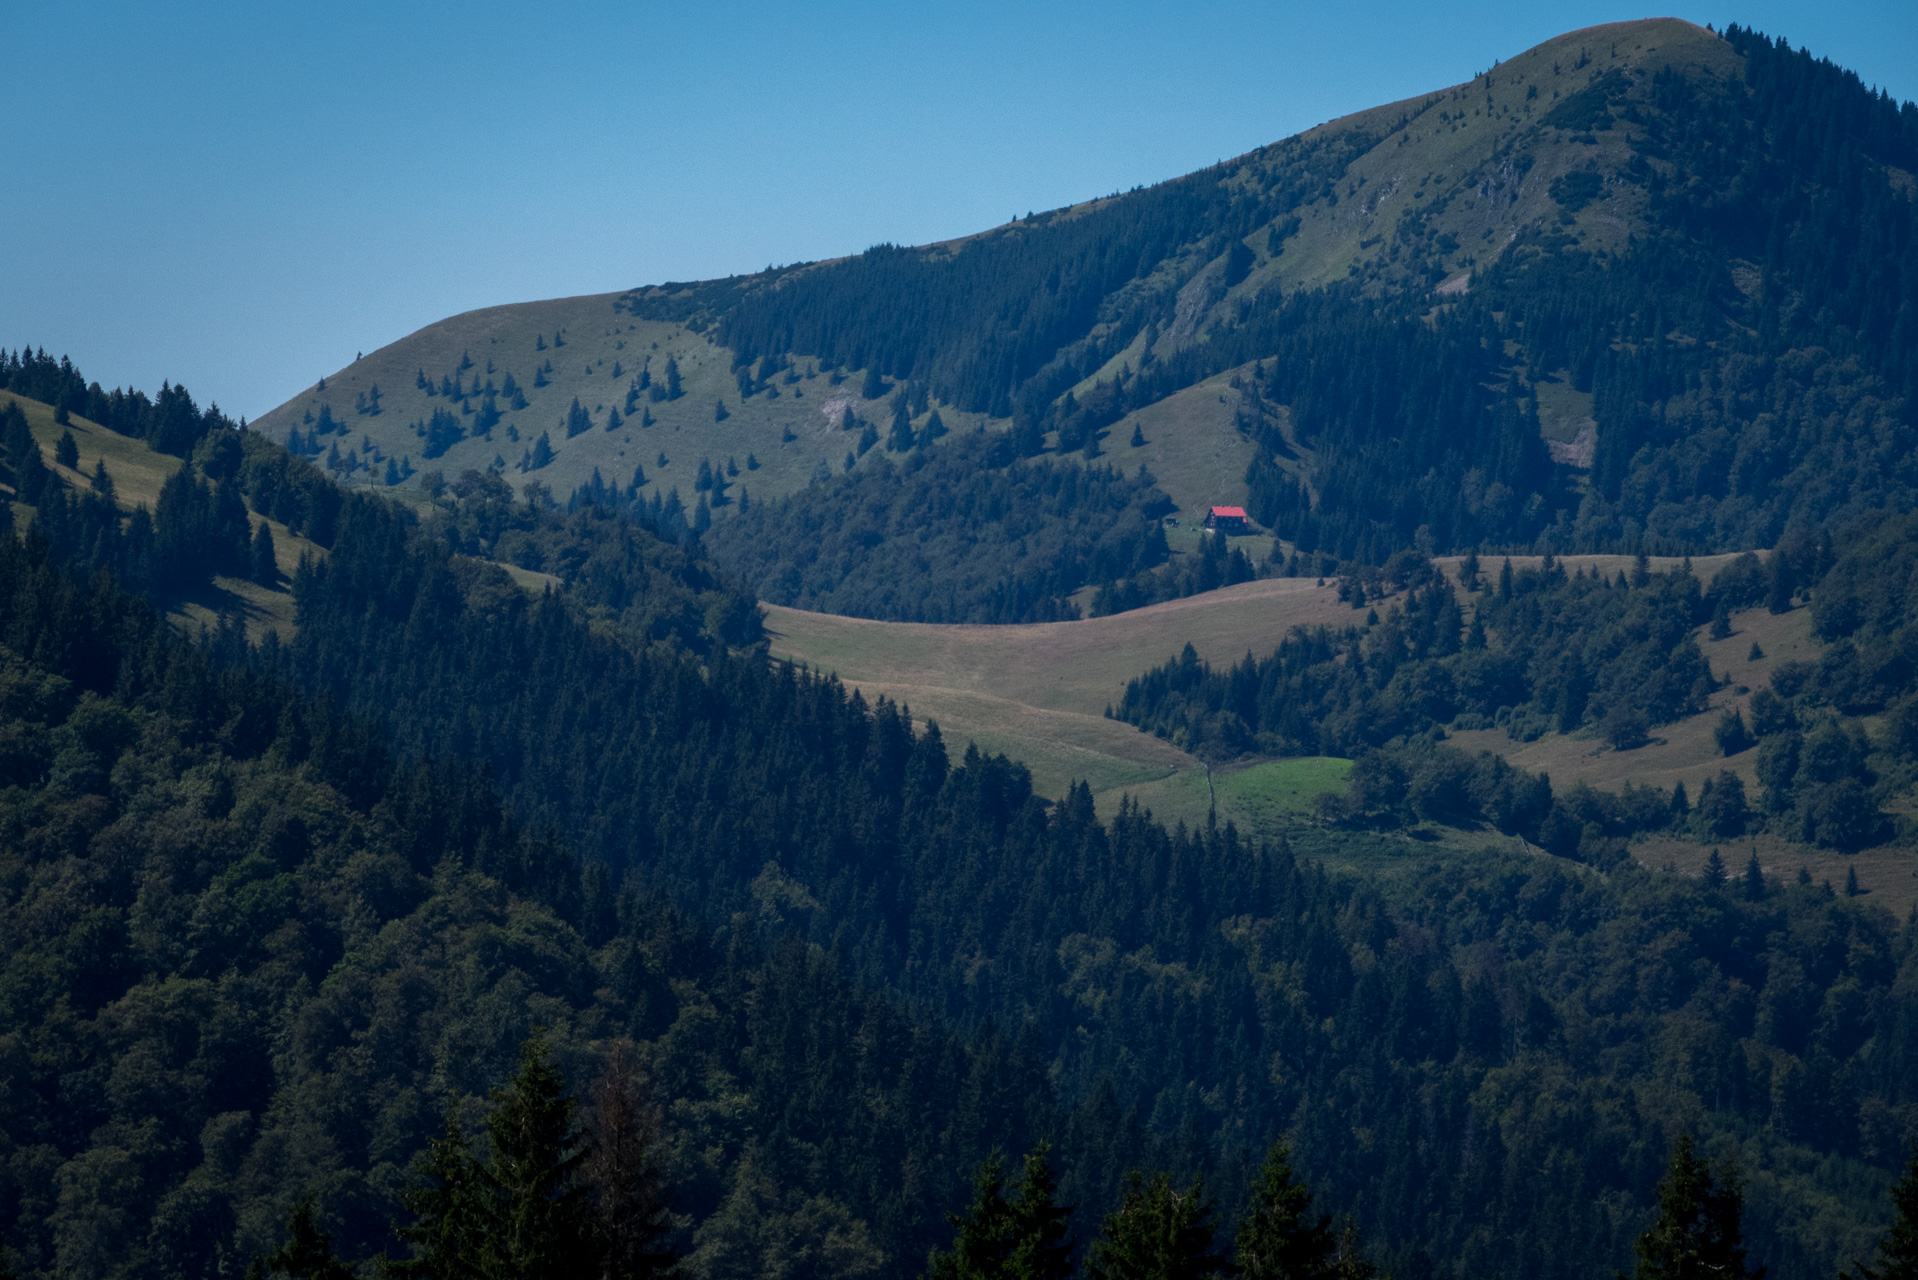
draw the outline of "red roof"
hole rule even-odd
[[[1210,513],[1216,518],[1229,518],[1246,519],[1246,513],[1242,507],[1232,506],[1213,506]]]

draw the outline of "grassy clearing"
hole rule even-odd
[[[1136,411],[1109,428],[1100,445],[1104,455],[1093,465],[1110,465],[1131,474],[1143,465],[1177,506],[1184,526],[1196,527],[1209,505],[1244,505],[1247,499],[1246,471],[1257,449],[1251,440],[1236,429],[1235,420],[1241,393],[1228,385],[1235,371],[1228,371]],[[1136,448],[1130,443],[1136,425],[1145,441]]]
[[[161,486],[181,466],[181,460],[149,449],[144,442],[125,437],[81,417],[72,416],[67,427],[56,423],[52,406],[0,390],[0,405],[10,401],[22,407],[36,442],[41,445],[44,462],[69,484],[85,490],[96,463],[104,460],[122,506],[129,510],[144,503],[150,510],[156,504]],[[59,467],[54,460],[54,447],[61,435],[71,429],[80,454],[76,470]]]
[[[1167,822],[1184,821],[1190,826],[1204,824],[1215,809],[1219,823],[1232,822],[1254,838],[1277,838],[1312,813],[1316,798],[1324,790],[1344,794],[1351,761],[1326,756],[1267,760],[1229,771],[1213,769],[1209,778],[1203,766],[1184,769],[1159,780],[1098,791],[1095,798],[1099,812],[1108,817],[1127,796]]]
[[[1713,672],[1733,683],[1713,694],[1705,712],[1656,729],[1649,745],[1621,753],[1594,736],[1549,734],[1531,743],[1516,742],[1501,729],[1454,732],[1451,741],[1467,751],[1490,750],[1522,768],[1549,773],[1556,787],[1581,782],[1615,792],[1627,782],[1671,787],[1682,781],[1694,799],[1707,779],[1726,769],[1742,777],[1749,794],[1756,796],[1755,750],[1727,759],[1720,754],[1712,733],[1726,710],[1746,710],[1752,692],[1766,685],[1776,664],[1791,660],[1816,660],[1819,650],[1810,633],[1810,610],[1801,607],[1779,616],[1760,608],[1734,615],[1732,636],[1711,642],[1700,628],[1699,644]],[[1748,656],[1755,641],[1765,654],[1755,661]]]
[[[1270,579],[1100,619],[1006,627],[888,623],[767,606],[772,653],[833,673],[873,697],[882,693],[913,707],[916,714],[936,718],[956,750],[968,739],[1026,760],[1042,794],[1057,796],[1074,779],[1085,779],[1100,793],[1198,768],[1195,760],[1156,738],[1103,716],[1122,697],[1126,681],[1177,654],[1188,641],[1210,662],[1232,662],[1249,652],[1267,653],[1293,624],[1350,622],[1352,612],[1313,580]]]
[[[0,403],[10,401],[22,407],[46,465],[71,487],[86,489],[96,464],[105,461],[121,509],[155,508],[162,485],[182,466],[182,460],[153,450],[143,441],[123,436],[89,420],[71,414],[69,425],[57,424],[51,405],[0,391]],[[166,616],[189,633],[214,627],[222,615],[237,615],[244,621],[249,638],[257,643],[270,630],[289,640],[294,630],[295,610],[290,590],[270,588],[241,579],[218,576],[208,588],[166,604]],[[325,550],[279,523],[249,511],[251,527],[269,526],[274,538],[277,564],[287,586],[302,558],[324,559]],[[60,467],[54,460],[55,445],[63,433],[72,431],[78,450],[77,468]],[[32,509],[15,504],[16,519],[30,523]]]
[[[1652,839],[1634,846],[1633,854],[1646,867],[1697,877],[1703,876],[1713,847],[1718,849],[1729,876],[1735,879],[1743,876],[1749,857],[1756,853],[1765,878],[1773,884],[1795,879],[1802,869],[1815,884],[1829,884],[1835,892],[1844,892],[1848,871],[1855,871],[1859,886],[1871,905],[1881,906],[1902,919],[1918,905],[1918,851],[1890,846],[1847,854],[1787,841],[1772,835],[1757,835],[1705,845],[1665,838]]]

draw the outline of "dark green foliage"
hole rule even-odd
[[[1049,1144],[1042,1143],[1025,1157],[1023,1172],[1013,1198],[1007,1199],[1000,1155],[996,1151],[981,1164],[974,1178],[972,1200],[965,1213],[948,1215],[956,1234],[950,1249],[930,1254],[924,1280],[1064,1280],[1071,1275],[1074,1245],[1067,1231],[1072,1208],[1057,1204],[1054,1179],[1048,1158]]]
[[[1105,616],[1170,599],[1181,598],[1252,580],[1260,575],[1250,559],[1240,547],[1231,546],[1225,534],[1201,535],[1197,556],[1184,558],[1115,583],[1102,583],[1092,602],[1091,616]],[[1156,537],[1163,540],[1162,530]]]
[[[78,451],[77,444],[70,430],[62,432],[55,449],[55,459],[58,464],[69,469],[78,468]]]
[[[547,1043],[537,1034],[521,1047],[519,1067],[504,1089],[493,1092],[486,1124],[488,1156],[483,1173],[482,1203],[487,1220],[485,1270],[493,1275],[534,1280],[547,1276],[584,1273],[597,1258],[591,1228],[589,1191],[579,1177],[584,1140],[577,1128],[574,1103],[550,1058]]]
[[[578,397],[574,397],[569,407],[563,423],[566,438],[570,439],[591,429],[592,423],[590,414],[581,407]]]
[[[587,1063],[599,1039],[633,1038],[670,1110],[665,1150],[690,1154],[679,1184],[700,1269],[819,1264],[828,1245],[868,1271],[924,1258],[984,1150],[1059,1135],[1065,1195],[1095,1219],[1114,1204],[1120,1168],[1176,1168],[1178,1187],[1212,1161],[1228,1206],[1243,1201],[1243,1163],[1283,1130],[1331,1205],[1359,1205],[1398,1271],[1427,1260],[1463,1275],[1567,1276],[1623,1264],[1658,1172],[1649,1136],[1675,1107],[1766,1164],[1765,1248],[1834,1268],[1829,1243],[1864,1220],[1843,1193],[1897,1158],[1898,1116],[1917,1099],[1901,999],[1913,954],[1898,923],[1859,900],[1786,885],[1755,899],[1649,873],[1611,848],[1628,804],[1671,813],[1662,796],[1598,797],[1465,758],[1467,795],[1516,815],[1544,796],[1549,842],[1609,871],[1494,853],[1412,867],[1387,896],[1223,829],[1168,831],[1127,803],[1102,823],[1083,785],[1045,805],[1015,764],[971,752],[955,763],[930,728],[720,639],[738,596],[720,592],[718,628],[673,609],[669,644],[636,643],[587,573],[565,570],[566,590],[533,600],[476,558],[518,529],[526,547],[623,563],[603,508],[525,513],[476,475],[464,496],[420,520],[369,498],[341,500],[326,562],[298,576],[299,633],[284,647],[248,654],[234,625],[192,651],[106,581],[64,574],[41,543],[0,543],[0,642],[7,650],[0,868],[6,915],[0,1021],[28,1050],[9,1059],[0,1226],[32,1269],[178,1275],[226,1238],[233,1258],[271,1248],[298,1194],[317,1187],[323,1224],[350,1257],[388,1247],[386,1190],[436,1130],[437,1098],[498,1087],[532,1021],[553,1027],[559,1060]],[[1654,637],[1680,574],[1634,589],[1551,583],[1507,583],[1514,635]],[[1366,787],[1437,814],[1460,789],[1459,752],[1391,748]],[[195,457],[195,484],[250,486],[276,451],[235,431]],[[1409,655],[1445,615],[1445,595],[1424,579],[1398,621]],[[623,525],[648,565],[696,565],[639,529]],[[427,763],[451,744],[497,779],[503,798],[465,771]],[[1801,750],[1821,771],[1851,748],[1813,728]],[[517,825],[506,806],[587,854],[587,870]],[[1781,700],[1833,687],[1816,671],[1781,673]]]
[[[300,1280],[352,1280],[354,1270],[340,1261],[333,1254],[330,1235],[318,1227],[316,1202],[309,1196],[299,1200],[288,1220],[286,1241],[273,1253],[262,1260],[261,1267],[269,1276],[282,1274]]]
[[[1892,1189],[1891,1199],[1894,1216],[1889,1232],[1878,1241],[1874,1267],[1867,1267],[1860,1263],[1853,1265],[1858,1280],[1918,1280],[1918,1144],[1914,1144],[1901,1177]]]
[[[275,543],[270,526],[262,521],[255,531],[250,548],[250,576],[256,582],[269,587],[276,586],[280,580]]]
[[[1328,1215],[1313,1215],[1311,1189],[1294,1174],[1287,1143],[1282,1139],[1271,1146],[1254,1186],[1251,1206],[1237,1228],[1235,1244],[1237,1272],[1249,1280],[1326,1280],[1334,1274],[1334,1261],[1339,1246]]]
[[[1176,1189],[1167,1173],[1157,1173],[1148,1181],[1136,1172],[1130,1175],[1120,1206],[1105,1218],[1099,1238],[1091,1246],[1088,1271],[1093,1280],[1197,1280],[1202,1276],[1231,1274],[1230,1258],[1213,1250],[1213,1207],[1205,1195],[1203,1182],[1195,1180],[1189,1188]]]
[[[1604,185],[1602,177],[1594,172],[1579,171],[1563,175],[1552,182],[1550,189],[1550,196],[1568,212],[1575,213],[1599,195]]]
[[[1476,725],[1502,723],[1514,737],[1529,741],[1554,725],[1568,731],[1586,723],[1604,724],[1628,740],[1625,712],[1647,725],[1665,724],[1703,708],[1711,679],[1690,632],[1702,607],[1696,580],[1687,572],[1653,576],[1635,589],[1550,565],[1517,573],[1476,610],[1486,647],[1467,649],[1462,640],[1462,614],[1454,589],[1415,557],[1405,556],[1372,580],[1348,579],[1341,590],[1357,606],[1385,591],[1406,592],[1376,626],[1292,631],[1269,658],[1247,660],[1218,672],[1189,654],[1131,681],[1114,714],[1190,749],[1226,756],[1255,751],[1271,754],[1348,755],[1468,714]]]
[[[714,556],[771,602],[856,616],[927,622],[1030,622],[1077,616],[1068,596],[1088,583],[1110,582],[1164,561],[1168,550],[1157,518],[1168,501],[1151,483],[1107,470],[1014,461],[1003,433],[959,435],[893,463],[869,466],[770,503],[762,503],[715,528],[705,542]]]
[[[1723,714],[1714,729],[1714,740],[1722,755],[1727,757],[1736,755],[1750,748],[1755,742],[1740,713],[1734,710]]]
[[[428,460],[443,456],[451,447],[465,437],[465,431],[457,415],[440,408],[435,408],[428,423],[421,429],[424,441],[422,456]]]
[[[185,458],[205,433],[233,425],[214,406],[201,413],[184,387],[164,383],[158,397],[150,401],[144,393],[132,391],[104,391],[97,382],[89,384],[65,356],[56,362],[44,352],[24,347],[10,355],[0,348],[0,388],[55,406],[56,417],[64,424],[63,414],[76,413],[119,434],[142,439],[158,451]],[[330,418],[323,412],[327,430],[331,430]]]
[[[1637,1261],[1633,1280],[1742,1280],[1749,1275],[1761,1280],[1765,1270],[1747,1271],[1741,1229],[1743,1207],[1742,1190],[1736,1171],[1725,1165],[1715,1169],[1695,1152],[1691,1136],[1687,1132],[1675,1141],[1668,1170],[1659,1186],[1657,1218],[1634,1245]]]
[[[398,1261],[381,1257],[381,1269],[386,1275],[431,1280],[479,1280],[485,1273],[480,1263],[487,1246],[487,1226],[483,1211],[485,1188],[481,1169],[471,1154],[468,1138],[454,1115],[449,1114],[444,1131],[431,1139],[415,1163],[413,1181],[403,1194],[403,1204],[413,1221],[396,1228],[396,1235],[408,1245],[411,1256]]]

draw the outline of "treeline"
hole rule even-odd
[[[704,540],[711,553],[770,602],[845,615],[903,621],[953,623],[1020,623],[1079,617],[1072,594],[1087,585],[1111,583],[1164,563],[1169,554],[1160,520],[1171,503],[1144,474],[1129,478],[1114,470],[1018,461],[1006,433],[981,431],[944,440],[815,484],[775,502],[761,503],[712,528]]]
[[[233,425],[214,404],[202,413],[183,386],[164,383],[157,398],[150,400],[142,391],[103,389],[97,381],[88,383],[67,356],[55,361],[44,351],[24,347],[10,354],[0,347],[0,388],[54,406],[57,421],[64,425],[70,415],[77,414],[117,433],[144,441],[160,452],[182,457],[208,432]]]
[[[1230,546],[1225,535],[1201,534],[1197,554],[1115,582],[1102,582],[1092,601],[1091,616],[1100,617],[1248,581],[1260,577],[1259,568],[1241,548]]]
[[[1513,570],[1508,560],[1480,597],[1468,628],[1455,585],[1416,556],[1401,556],[1373,590],[1403,590],[1403,600],[1364,627],[1294,629],[1271,655],[1215,672],[1191,651],[1130,682],[1114,714],[1190,749],[1226,757],[1254,751],[1277,755],[1349,755],[1447,723],[1470,728],[1502,725],[1522,740],[1594,725],[1626,749],[1644,743],[1647,729],[1695,713],[1716,686],[1691,633],[1715,608],[1689,570],[1636,576],[1569,573],[1549,556],[1540,567]],[[1340,584],[1358,608],[1366,603],[1363,578]],[[1476,561],[1467,561],[1467,579],[1476,586]]]

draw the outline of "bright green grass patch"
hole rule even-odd
[[[1347,776],[1353,764],[1350,760],[1332,757],[1302,757],[1271,760],[1231,774],[1214,774],[1212,781],[1220,808],[1260,824],[1311,811],[1317,796],[1326,790],[1342,795],[1347,791]]]

